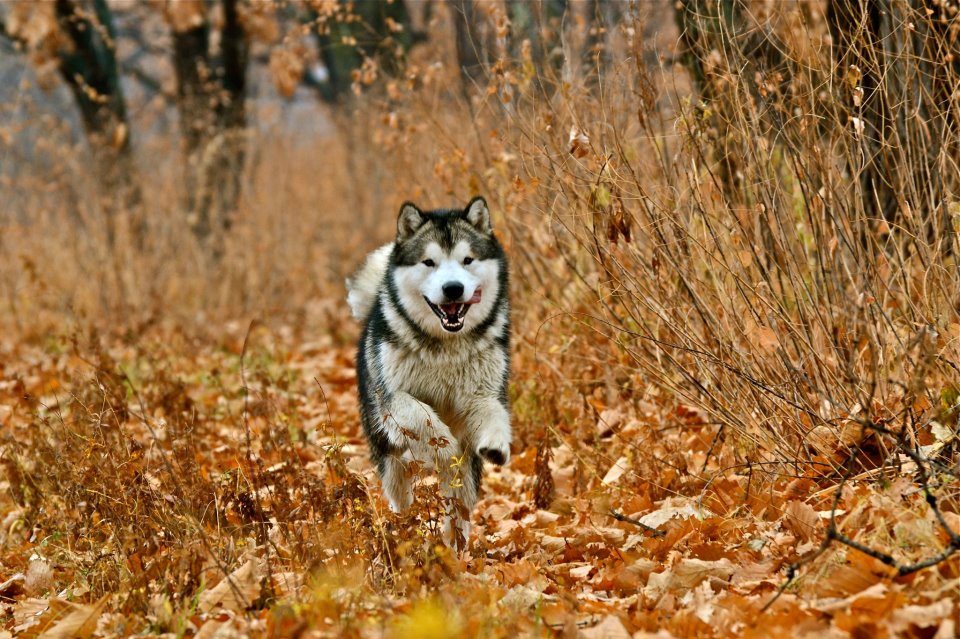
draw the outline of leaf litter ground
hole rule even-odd
[[[467,552],[456,553],[443,546],[438,528],[439,497],[428,473],[422,474],[414,512],[394,516],[384,503],[357,421],[352,347],[341,337],[309,341],[293,329],[229,325],[218,334],[185,335],[169,329],[151,328],[144,335],[78,336],[5,343],[0,361],[0,417],[5,475],[0,501],[0,597],[5,615],[0,637],[333,637],[563,636],[568,637],[957,636],[959,567],[954,559],[904,577],[864,553],[840,545],[807,563],[785,589],[787,567],[821,548],[838,480],[811,472],[725,466],[717,447],[719,428],[694,409],[652,395],[641,401],[608,401],[573,384],[548,384],[539,365],[523,351],[517,357],[514,388],[517,440],[509,466],[488,469]],[[907,470],[846,483],[836,502],[839,531],[909,562],[934,554],[947,543]],[[943,513],[956,529],[960,517]]]

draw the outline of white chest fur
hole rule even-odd
[[[469,348],[452,343],[444,349],[425,351],[413,351],[385,342],[380,347],[380,359],[388,392],[404,392],[431,406],[451,429],[456,437],[464,427],[463,418],[465,410],[480,397],[497,397],[506,372],[506,360],[502,350],[491,345],[481,349]]]

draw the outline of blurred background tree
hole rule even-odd
[[[177,87],[176,92],[185,160],[185,179],[190,223],[199,239],[208,240],[215,227],[222,231],[229,230],[241,190],[241,181],[246,150],[246,81],[249,52],[248,36],[242,24],[238,0],[223,0],[212,7],[202,0],[181,0],[164,4],[165,16],[171,27],[173,43],[172,55]],[[212,27],[210,14],[213,7],[219,10],[219,30]]]
[[[118,212],[135,208],[140,198],[139,178],[131,153],[131,134],[115,48],[116,33],[112,12],[106,0],[95,0],[84,6],[72,0],[57,0],[53,2],[14,2],[7,6],[7,13],[0,22],[0,33],[13,40],[26,52],[36,66],[53,66],[74,98],[89,144],[102,203],[106,215],[108,238],[113,243],[115,232],[114,221]]]
[[[334,102],[344,100],[356,79],[355,75],[367,60],[375,60],[384,71],[395,75],[401,68],[406,53],[415,42],[426,38],[426,32],[413,32],[410,12],[406,3],[401,0],[375,2],[346,2],[308,3],[306,17],[316,38],[325,70],[319,77],[310,77],[323,99]]]
[[[246,0],[152,0],[149,4],[99,0],[56,0],[50,3],[19,0],[0,6],[2,32],[38,71],[52,70],[71,93],[89,148],[110,238],[114,236],[118,211],[128,211],[135,235],[144,233],[137,213],[144,177],[138,168],[128,94],[132,85],[160,98],[176,112],[181,144],[185,219],[198,239],[215,249],[232,226],[249,157],[251,76],[271,75],[281,96],[303,101],[302,88],[346,113],[354,95],[381,77],[401,78],[412,46],[428,40],[449,40],[467,96],[494,86],[506,106],[515,82],[536,82],[542,98],[577,77],[596,82],[614,62],[624,59],[623,34],[627,24],[642,11],[645,28],[641,42],[654,42],[666,16],[674,16],[677,48],[666,54],[685,64],[716,138],[717,174],[729,203],[743,202],[742,169],[747,162],[733,128],[709,105],[740,98],[723,93],[718,60],[741,60],[743,72],[763,80],[749,85],[755,99],[762,101],[767,90],[789,91],[795,70],[785,60],[777,26],[763,19],[763,5],[742,0],[688,0],[639,3],[597,0],[538,0],[530,1],[424,0],[257,2]],[[849,169],[869,196],[874,218],[893,222],[904,205],[903,171],[924,176],[909,197],[936,209],[955,185],[939,147],[957,125],[956,110],[947,107],[956,89],[951,81],[960,70],[956,41],[956,4],[943,0],[920,0],[915,8],[879,0],[827,0],[796,5],[812,22],[824,14],[832,44],[833,73],[816,81],[835,83],[837,96],[823,107],[833,109],[859,134],[861,154],[848,158]],[[891,151],[909,137],[918,143],[919,154],[906,167]],[[914,96],[928,134],[901,108],[895,118],[890,107]],[[760,116],[774,128],[791,116],[772,100]],[[132,34],[134,44],[121,52],[116,43]],[[904,18],[911,10],[924,13],[922,23]],[[146,71],[141,60],[167,58]],[[152,19],[161,19],[164,30],[142,26]],[[503,74],[508,59],[521,63],[509,74]]]

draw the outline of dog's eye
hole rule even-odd
[[[421,263],[426,266],[431,268],[435,266],[436,265],[434,261],[430,259],[426,259]]]
[[[470,257],[466,257],[465,259],[464,257],[463,263],[464,265],[468,265],[472,263],[474,260],[474,258]]]

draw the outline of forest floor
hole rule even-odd
[[[943,639],[960,636],[960,551],[960,404],[957,254],[958,204],[931,187],[929,177],[954,164],[951,120],[934,92],[884,104],[907,135],[881,155],[891,183],[902,191],[895,225],[874,211],[879,160],[866,161],[871,136],[857,110],[875,74],[892,97],[953,75],[956,64],[915,65],[917,55],[870,36],[859,56],[890,61],[888,74],[837,61],[825,4],[760,2],[744,38],[703,21],[697,48],[678,33],[679,2],[633,3],[649,15],[612,34],[609,70],[596,53],[544,75],[526,57],[487,68],[477,92],[463,84],[454,38],[433,38],[411,50],[402,75],[378,74],[371,58],[357,71],[356,108],[319,107],[310,88],[288,103],[267,89],[269,75],[250,76],[249,137],[242,198],[223,238],[199,239],[184,208],[192,163],[184,163],[171,102],[131,100],[128,108],[143,185],[142,208],[114,212],[72,131],[49,125],[75,112],[65,86],[50,96],[31,74],[0,62],[0,77],[13,93],[10,162],[0,226],[0,638],[381,638],[901,637]],[[479,193],[495,204],[497,232],[511,261],[513,450],[505,468],[487,467],[466,550],[450,550],[441,539],[443,500],[429,471],[418,475],[415,506],[405,514],[389,512],[357,419],[354,347],[360,328],[349,318],[341,283],[360,256],[393,233],[396,205],[406,199],[445,206]],[[936,51],[925,34],[956,35],[912,3],[891,3],[892,32]],[[276,72],[301,55],[299,29],[267,60]],[[596,37],[588,20],[563,27],[586,43]]]
[[[519,356],[513,385],[518,437],[508,466],[488,469],[468,548],[462,555],[443,547],[436,532],[437,490],[425,476],[414,512],[400,517],[388,512],[357,421],[352,339],[357,329],[332,322],[327,331],[234,324],[188,336],[167,326],[135,327],[106,335],[81,333],[8,341],[0,349],[0,428],[5,472],[0,490],[0,600],[4,609],[0,637],[118,637],[143,634],[170,637],[381,637],[554,636],[596,638],[691,636],[954,637],[957,631],[960,568],[953,559],[903,578],[865,553],[834,544],[787,583],[787,566],[821,548],[838,482],[813,475],[766,479],[748,469],[723,470],[711,453],[719,429],[696,410],[661,399],[609,405],[598,395],[585,401],[576,432],[548,422],[562,396],[532,398],[542,373],[532,357]],[[839,525],[905,560],[932,555],[947,542],[908,475],[888,476],[883,490],[868,482],[849,482],[836,504]]]

